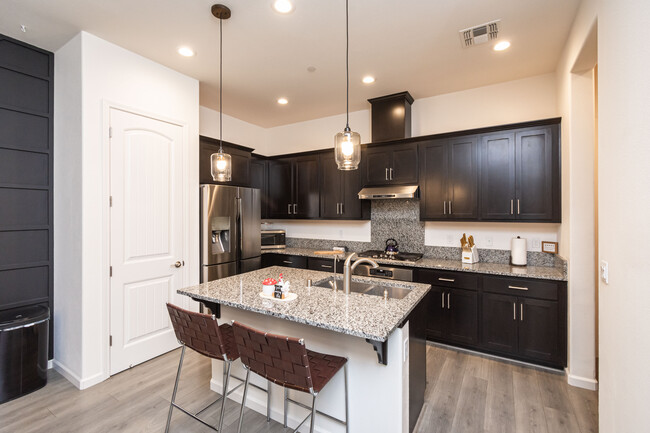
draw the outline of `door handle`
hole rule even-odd
[[[288,204],[288,214],[291,215],[291,204]]]
[[[180,268],[184,263],[185,262],[177,261],[174,264],[174,265],[176,268]]]
[[[236,199],[238,216],[237,214],[238,231],[239,251],[238,255],[240,259],[242,254],[244,244],[243,239],[244,235],[243,231],[244,231],[243,225],[242,214],[242,201],[241,197]]]
[[[344,213],[344,205],[343,203],[339,204],[342,206],[340,206],[341,210],[341,215],[345,214]]]
[[[443,291],[441,294],[442,305],[442,309],[446,308],[445,307],[445,294]]]
[[[451,216],[452,212],[452,202],[450,199],[449,204],[449,213]]]
[[[520,212],[520,201],[521,200],[517,199],[517,213],[519,216]]]
[[[517,303],[513,302],[513,320],[517,321],[516,320],[516,304]]]
[[[510,214],[512,215],[514,212],[513,208],[514,204],[513,205],[514,201],[515,200],[511,199],[510,208]]]
[[[450,307],[450,292],[448,292],[447,295],[447,308],[449,311]]]
[[[340,203],[335,204],[337,205],[336,210],[336,214],[339,215],[340,213],[339,209]]]
[[[523,303],[520,303],[520,321],[523,321]]]
[[[446,213],[446,203],[448,202],[444,201],[443,202],[443,215],[446,215],[447,211]]]
[[[390,169],[386,168],[385,169],[385,180],[389,180],[388,175],[388,170]]]
[[[388,180],[393,180],[393,168],[390,168],[390,179]]]
[[[297,204],[294,203],[293,206],[293,214],[296,215],[297,213]]]

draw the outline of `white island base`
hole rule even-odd
[[[397,328],[389,335],[387,349],[387,365],[380,364],[371,344],[360,338],[303,324],[222,305],[220,323],[228,323],[233,320],[266,332],[305,339],[307,349],[348,358],[349,413],[349,431],[355,433],[408,433],[409,425],[409,340],[408,322],[401,328]],[[344,395],[344,376],[341,370],[320,393],[316,401],[316,409],[342,420],[345,420]],[[271,383],[271,418],[283,424],[283,388]],[[249,387],[246,406],[266,416],[267,410],[267,398],[265,393],[253,387]],[[345,432],[345,427],[317,414],[315,432]],[[224,362],[213,360],[211,390],[222,393],[223,370]],[[288,425],[294,428],[309,414],[305,409],[290,403],[288,411]],[[311,395],[290,390],[290,398],[311,406]],[[232,375],[245,378],[245,372],[239,360],[233,363]],[[266,389],[267,381],[251,372],[251,382]],[[243,386],[228,397],[241,404],[243,392]],[[241,382],[231,378],[230,390]],[[300,431],[308,431],[310,426],[306,423]],[[246,415],[242,430],[246,432]]]

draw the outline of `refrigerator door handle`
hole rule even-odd
[[[237,260],[241,260],[242,252],[244,247],[243,242],[244,235],[243,230],[242,207],[242,201],[241,197],[237,197],[236,200],[237,224],[239,247],[238,246]]]

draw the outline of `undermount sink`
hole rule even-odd
[[[351,281],[350,291],[363,294],[383,297],[386,293],[387,298],[397,299],[401,299],[405,297],[410,293],[410,289],[390,286],[380,284],[355,281]],[[343,280],[332,277],[330,277],[313,284],[318,287],[332,288],[335,280],[339,291],[343,289]]]

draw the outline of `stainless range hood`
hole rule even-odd
[[[419,198],[419,189],[418,185],[403,185],[399,186],[392,186],[370,187],[363,188],[358,194],[359,199],[400,199]]]

